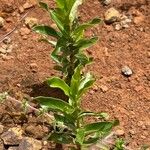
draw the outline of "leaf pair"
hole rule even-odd
[[[48,85],[54,88],[58,88],[62,90],[69,98],[69,104],[65,102],[62,100],[54,98],[48,97],[40,97],[36,98],[41,104],[42,106],[49,107],[51,109],[58,110],[64,112],[66,112],[65,111],[69,113],[73,111],[74,104],[75,105],[77,105],[77,103],[81,102],[79,101],[81,97],[86,91],[87,89],[91,87],[95,80],[91,74],[89,73],[84,76],[81,76],[81,70],[82,66],[78,66],[75,70],[74,75],[73,75],[71,80],[71,84],[69,87],[65,82],[65,81],[57,77],[54,77],[47,80]]]

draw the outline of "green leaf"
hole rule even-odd
[[[77,16],[77,12],[78,6],[82,4],[83,0],[76,0],[73,5],[69,15],[69,19],[72,25],[73,22]]]
[[[79,60],[80,64],[82,64],[84,66],[91,63],[93,59],[92,57],[88,57],[83,53],[79,53],[75,55],[78,60]]]
[[[35,100],[39,102],[42,107],[48,109],[55,111],[65,112],[68,113],[72,113],[74,110],[74,108],[68,104],[69,103],[63,101],[63,100],[51,97],[45,97],[39,96],[41,97],[36,97]]]
[[[77,41],[82,38],[79,37],[82,37],[84,32],[84,30],[86,30],[88,28],[95,26],[95,25],[100,23],[101,21],[102,20],[98,18],[94,18],[93,20],[87,23],[85,23],[81,25],[80,25],[73,31],[72,36],[76,41]]]
[[[62,91],[66,94],[65,95],[69,96],[70,88],[65,82],[65,81],[57,77],[54,77],[47,80],[48,85],[55,88],[60,88],[58,89],[64,90]]]
[[[47,11],[49,11],[49,8],[47,4],[43,2],[39,2],[40,7],[41,7]]]
[[[93,133],[100,132],[106,133],[110,132],[112,128],[114,125],[114,123],[112,122],[95,122],[97,123],[92,123],[87,125],[83,128],[85,131],[86,135]]]
[[[49,138],[49,140],[51,140],[57,143],[64,144],[69,144],[73,142],[73,141],[72,137],[64,133],[52,133]]]
[[[101,113],[87,112],[81,112],[83,113],[79,114],[78,118],[82,118],[88,116],[93,116],[100,117],[106,119],[110,118],[109,117],[109,115],[108,114],[103,112]]]
[[[56,122],[61,122],[65,124],[63,125],[65,125],[72,128],[73,130],[75,127],[75,123],[74,116],[73,118],[71,113],[71,115],[69,114],[60,115],[55,113],[54,115]]]
[[[77,96],[78,92],[78,90],[81,78],[81,72],[80,74],[82,66],[79,65],[75,70],[74,73],[74,75],[72,76],[70,88],[70,94],[73,100],[75,100]]]
[[[87,73],[85,77],[81,80],[81,82],[79,86],[79,90],[78,95],[79,97],[88,89],[92,86],[95,81],[95,78],[89,73]]]
[[[45,38],[41,38],[40,40],[39,38],[39,42],[45,42],[52,45],[52,46],[56,46],[57,43],[54,41],[49,40]]]
[[[52,37],[59,38],[61,36],[60,33],[59,33],[54,29],[51,27],[43,25],[38,25],[40,26],[36,26],[32,29],[36,32],[44,35],[54,36]]]
[[[62,22],[58,16],[57,12],[55,12],[55,9],[54,11],[50,11],[51,17],[56,24],[57,26],[60,30],[61,31],[65,30],[64,29],[64,26]]]
[[[97,137],[93,137],[95,138],[89,138],[86,140],[85,140],[83,144],[88,145],[90,145],[95,143],[101,138]]]
[[[77,42],[75,46],[76,46],[80,49],[85,49],[90,47],[96,43],[98,41],[98,37],[94,37],[90,39],[82,39]]]
[[[65,1],[65,0],[56,0],[57,6],[62,9],[63,7],[64,9]]]
[[[75,141],[81,145],[83,144],[85,136],[85,132],[84,129],[80,128],[81,129],[77,129],[76,138],[75,140],[77,140]]]

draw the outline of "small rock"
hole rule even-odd
[[[4,150],[4,145],[2,140],[0,138],[0,150]]]
[[[38,67],[36,63],[31,63],[30,66],[30,70],[31,68],[32,72],[36,73],[38,69]]]
[[[3,140],[5,145],[19,145],[20,142],[22,138],[22,133],[24,132],[20,129],[22,128],[13,127],[15,128],[11,128],[6,132],[4,132],[1,136],[2,140]]]
[[[0,124],[0,134],[2,134],[4,129],[4,126]]]
[[[142,135],[141,136],[142,139],[147,139],[147,137]]]
[[[13,56],[9,56],[2,54],[1,55],[3,60],[5,61],[15,58]]]
[[[107,5],[109,5],[111,2],[111,0],[102,0],[102,4]]]
[[[18,8],[20,13],[23,13],[24,12],[24,8],[22,6],[18,6],[20,7]]]
[[[0,47],[0,53],[5,54],[7,53],[7,50],[2,47]]]
[[[145,20],[145,16],[140,12],[137,10],[136,9],[133,13],[135,16],[133,20],[133,21],[135,24],[139,24],[143,22]]]
[[[119,10],[118,12],[115,8],[111,7],[113,8],[108,9],[105,14],[104,17],[105,15],[105,21],[108,25],[109,24],[113,23],[119,20],[121,15],[120,16]]]
[[[26,133],[34,136],[35,138],[42,139],[49,131],[47,127],[39,125],[37,126],[30,125],[26,127],[25,130]]]
[[[8,150],[19,150],[18,147],[14,146],[13,147],[9,147]]]
[[[7,37],[3,40],[4,45],[5,44],[10,44],[11,42],[11,38]]]
[[[5,22],[5,21],[1,16],[0,18],[0,27],[3,27]]]
[[[12,13],[15,10],[15,1],[14,0],[1,0],[2,2],[1,3],[3,3],[2,5],[2,12],[4,12],[4,13]],[[4,2],[4,3],[3,2]]]
[[[122,27],[125,28],[129,28],[129,25],[127,24],[123,24]]]
[[[125,135],[125,131],[121,129],[119,129],[115,131],[115,133],[117,136],[121,136]]]
[[[120,29],[121,31],[122,27],[120,24],[116,24],[115,26],[115,30],[119,31]]]
[[[22,36],[30,34],[30,30],[27,28],[24,27],[20,29],[20,35]]]
[[[25,24],[30,28],[31,28],[36,25],[38,24],[38,20],[35,18],[31,17],[27,17],[26,19],[25,17]]]
[[[144,17],[142,16],[138,16],[140,17],[135,17],[133,21],[135,24],[139,24],[144,21]]]
[[[100,88],[103,93],[104,91],[104,93],[108,91],[108,87],[104,85],[101,85]]]
[[[136,134],[134,130],[129,130],[129,132],[131,135],[135,135]]]
[[[24,9],[28,9],[34,7],[37,3],[37,1],[35,0],[27,0],[25,4],[23,6]]]
[[[124,66],[122,69],[122,74],[127,77],[131,76],[133,73],[131,69],[127,66]]]
[[[26,137],[25,138],[24,137],[19,145],[18,149],[21,150],[40,150],[42,147],[42,142],[38,140],[32,138]]]
[[[13,46],[11,44],[7,49],[7,53],[11,53],[13,49]]]
[[[22,36],[22,38],[23,40],[27,40],[29,38],[27,37],[29,36],[26,35]]]
[[[33,7],[33,5],[28,2],[26,2],[23,6],[24,9],[28,9]]]
[[[96,93],[97,92],[99,88],[97,87],[99,86],[95,85],[94,84],[93,89]]]

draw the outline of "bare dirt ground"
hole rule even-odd
[[[114,24],[107,25],[104,23],[99,25],[91,30],[86,31],[87,36],[94,34],[100,36],[100,41],[94,46],[87,51],[91,55],[94,57],[94,63],[87,68],[95,75],[97,80],[93,88],[84,96],[83,107],[92,111],[104,111],[109,113],[112,118],[118,118],[120,121],[120,125],[118,128],[123,131],[123,135],[130,148],[137,150],[141,145],[150,144],[150,1],[146,0],[112,0],[111,4],[107,6],[102,5],[98,0],[87,0],[81,7],[80,12],[81,21],[86,21],[97,16],[103,19],[106,11],[111,7],[113,7],[118,10],[121,14],[132,15],[132,21],[127,28],[123,28],[119,30],[115,29]],[[38,23],[53,25],[48,16],[42,9],[37,6],[34,8],[25,9],[21,14],[19,8],[27,1],[18,0],[14,1],[0,0],[0,16],[6,20],[4,27],[0,28],[0,41],[4,35],[10,31],[17,25],[17,29],[9,36],[11,39],[10,45],[12,46],[12,51],[6,55],[1,54],[0,61],[0,92],[4,92],[7,91],[13,97],[20,99],[24,97],[30,97],[49,94],[42,84],[46,79],[48,77],[59,74],[53,69],[54,62],[50,59],[49,55],[53,48],[43,42],[38,42],[39,36],[26,27],[24,20],[19,21],[22,16],[27,12],[30,11],[27,16],[37,18]],[[121,68],[128,65],[134,73],[128,78],[121,74]],[[5,106],[0,105],[0,114],[1,116],[8,111]],[[50,2],[50,7],[54,7],[54,1]],[[3,125],[7,126],[15,125],[11,123]],[[0,46],[5,45],[1,41]],[[6,11],[6,8],[11,9]],[[2,119],[1,122],[3,124]]]

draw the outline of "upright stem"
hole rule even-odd
[[[75,63],[74,65],[75,61],[74,63],[75,59],[75,55],[73,51],[70,56],[70,64],[68,65],[70,65],[68,70],[68,74],[66,78],[66,83],[67,81],[68,85],[70,85],[72,76],[73,76],[75,68]],[[71,52],[71,49],[70,50]]]

